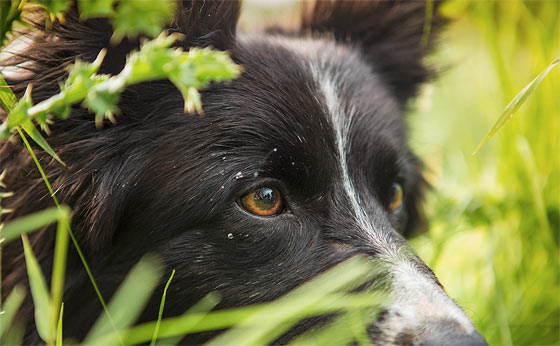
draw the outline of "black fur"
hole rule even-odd
[[[130,87],[121,96],[117,126],[106,122],[103,129],[96,130],[93,115],[75,105],[68,120],[54,122],[48,141],[69,167],[63,167],[43,152],[36,152],[61,203],[72,206],[74,231],[104,296],[108,299],[130,269],[146,252],[159,255],[167,273],[177,271],[166,300],[165,317],[181,314],[210,291],[218,291],[223,298],[220,308],[270,301],[355,253],[365,253],[373,258],[385,250],[372,245],[358,226],[342,184],[336,135],[321,87],[299,53],[279,36],[263,36],[235,33],[240,4],[235,1],[183,1],[171,30],[185,34],[184,48],[207,45],[230,50],[233,59],[244,67],[242,76],[228,84],[214,84],[202,92],[204,116],[185,115],[180,93],[168,81],[156,81]],[[408,148],[402,114],[409,99],[430,74],[421,62],[426,50],[420,43],[425,15],[425,3],[382,1],[319,2],[304,20],[298,37],[315,37],[326,57],[316,69],[338,76],[343,109],[356,113],[347,154],[350,175],[371,221],[384,232],[387,242],[406,248],[405,241],[393,229],[409,234],[419,218],[418,205],[425,185],[420,172],[421,164]],[[19,58],[30,62],[31,77],[11,81],[20,95],[29,82],[35,85],[33,96],[36,102],[57,93],[57,82],[65,76],[64,67],[78,58],[91,62],[102,47],[110,48],[101,71],[116,74],[123,66],[125,54],[138,44],[134,40],[110,47],[111,26],[103,19],[80,21],[75,10],[69,11],[63,24],[58,23],[38,37]],[[6,182],[15,195],[3,203],[16,211],[4,217],[3,222],[52,206],[52,201],[27,151],[18,143],[5,143],[0,151],[1,166],[9,171]],[[77,256],[70,250],[65,294],[64,336],[81,340],[102,309]],[[254,217],[239,207],[239,198],[255,187],[273,185],[284,193],[288,211],[275,217]],[[21,245],[14,241],[3,249],[2,270],[4,296],[17,284],[27,282]],[[52,226],[31,235],[32,246],[45,272],[50,272],[54,234]],[[399,182],[404,186],[406,211],[399,218],[388,211],[392,183]],[[30,321],[24,343],[39,343],[33,324],[32,303],[28,297],[20,317]],[[159,306],[159,295],[155,293],[140,321],[154,320]],[[431,281],[438,282],[429,269],[416,258],[411,259]],[[210,337],[209,333],[186,337],[184,343],[200,343]],[[433,28],[437,33],[439,20],[436,16]]]

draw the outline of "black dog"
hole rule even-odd
[[[427,50],[421,43],[425,18],[424,2],[378,1],[318,2],[297,31],[263,34],[235,33],[240,4],[235,1],[183,1],[171,30],[184,34],[183,47],[208,46],[230,51],[234,60],[244,67],[241,77],[228,84],[215,84],[201,93],[205,116],[184,115],[181,94],[166,80],[129,87],[120,98],[118,123],[96,131],[92,114],[75,105],[69,119],[53,124],[49,142],[70,168],[63,167],[44,154],[39,156],[60,201],[73,208],[73,228],[105,296],[110,297],[132,266],[146,253],[157,253],[167,269],[178,270],[166,302],[166,316],[179,315],[212,290],[220,292],[223,308],[272,300],[346,258],[360,253],[389,263],[386,275],[390,282],[392,301],[370,329],[370,337],[377,344],[486,344],[467,316],[446,294],[430,269],[417,258],[404,239],[419,219],[418,206],[425,185],[420,172],[421,165],[407,145],[403,114],[406,104],[430,74],[421,62]],[[104,46],[110,49],[100,72],[119,73],[127,53],[138,44],[128,40],[116,47],[110,47],[111,25],[103,19],[80,21],[74,9],[59,23],[35,38],[23,55],[27,71],[10,81],[19,95],[28,83],[33,83],[36,103],[58,92],[57,81],[65,76],[64,66],[78,58],[91,62]],[[8,188],[16,194],[4,205],[15,210],[6,220],[49,207],[53,204],[27,152],[20,144],[5,144],[1,151],[2,168],[8,168]],[[78,259],[70,253],[65,297],[65,335],[81,340],[102,309]],[[3,250],[3,294],[27,279],[20,245],[14,241]],[[32,244],[46,273],[51,270],[53,229],[33,233]],[[153,320],[157,313],[160,296],[155,294],[141,320]],[[37,344],[40,340],[31,322],[24,343]],[[33,322],[32,306],[29,298],[20,315]],[[201,343],[211,335],[186,336],[184,343]],[[431,35],[436,34],[442,20],[434,16]],[[292,331],[278,341],[285,342],[299,331]]]

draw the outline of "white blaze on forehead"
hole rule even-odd
[[[377,229],[364,209],[349,173],[347,155],[350,150],[351,144],[349,139],[354,113],[352,107],[345,107],[341,102],[335,77],[330,74],[323,71],[320,73],[313,67],[311,67],[323,94],[332,122],[336,135],[337,154],[339,163],[342,181],[342,185],[350,203],[352,210],[361,229],[368,237],[372,244],[382,251],[382,256],[387,256],[389,260],[395,260],[399,258],[399,250],[393,242],[388,240],[386,236],[382,231]]]
[[[340,96],[339,85],[344,82],[344,73],[334,68],[328,69],[325,62],[325,51],[332,53],[345,48],[324,40],[284,38],[278,37],[271,40],[301,56],[301,62],[310,69],[319,88],[319,97],[325,104],[336,135],[336,146],[343,188],[358,225],[372,246],[380,252],[379,258],[387,267],[388,275],[391,279],[391,290],[392,302],[386,307],[389,313],[383,328],[383,333],[387,336],[396,336],[406,328],[421,329],[427,323],[439,320],[451,320],[456,322],[467,334],[474,330],[472,323],[466,315],[447,295],[432,276],[416,267],[410,251],[390,235],[387,230],[382,230],[375,226],[364,207],[356,190],[348,169],[347,153],[351,150],[350,131],[355,114],[353,107],[344,103]]]
[[[403,253],[400,245],[388,237],[385,231],[378,229],[373,223],[362,204],[349,173],[347,155],[351,148],[350,131],[354,115],[351,107],[346,107],[339,96],[336,77],[325,71],[319,71],[311,62],[311,69],[321,89],[336,135],[336,143],[343,187],[351,206],[359,226],[367,234],[371,244],[381,251],[380,255],[381,259],[385,259],[391,280],[393,303],[386,309],[398,312],[398,320],[391,324],[395,329],[395,336],[401,331],[403,326],[421,328],[427,321],[448,320],[454,321],[468,334],[474,330],[473,324],[465,314],[435,281],[433,277],[423,272],[416,266],[411,258]],[[387,332],[391,333],[389,325]]]

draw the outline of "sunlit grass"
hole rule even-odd
[[[560,69],[552,70],[509,122],[488,141],[476,155],[471,154],[510,101],[560,54],[560,2],[526,2],[456,2],[443,9],[457,19],[443,39],[441,47],[432,59],[443,71],[440,77],[417,103],[417,111],[411,118],[414,147],[427,162],[429,179],[435,188],[427,204],[431,225],[428,233],[412,241],[419,254],[434,270],[450,294],[462,305],[491,344],[498,345],[560,344],[559,224],[560,214]]]

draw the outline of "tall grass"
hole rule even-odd
[[[417,112],[410,119],[414,147],[427,163],[429,180],[435,186],[427,204],[431,225],[428,233],[412,241],[419,254],[434,270],[448,291],[467,311],[491,345],[547,345],[560,343],[560,279],[559,275],[560,189],[560,68],[553,69],[508,123],[487,142],[475,156],[471,154],[502,112],[508,102],[560,54],[560,1],[506,1],[500,2],[456,1],[447,4],[442,10],[456,20],[442,40],[440,48],[431,60],[443,69],[439,78],[416,103]]]

